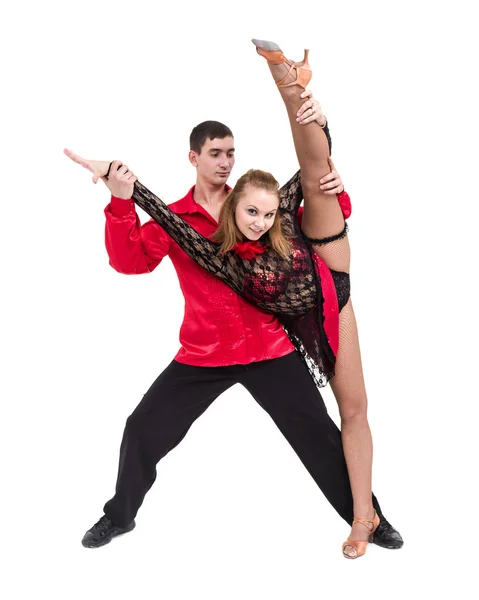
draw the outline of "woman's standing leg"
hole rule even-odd
[[[362,369],[357,328],[352,304],[350,299],[340,314],[339,333],[339,347],[336,364],[336,375],[330,382],[340,409],[342,441],[352,489],[355,518],[371,520],[375,517],[372,502],[372,439],[367,419],[367,398]],[[300,126],[296,119],[298,110],[303,101],[300,96],[308,79],[308,73],[282,61],[282,52],[277,52],[264,53],[274,79],[282,84],[278,88],[285,104],[290,122],[296,151],[301,170],[305,204],[302,229],[308,237],[321,239],[339,234],[344,230],[344,217],[335,196],[327,196],[319,189],[319,179],[331,171],[328,163],[329,149],[326,137],[320,126],[315,122]],[[324,245],[315,246],[315,250],[331,269],[348,273],[350,266],[350,251],[348,237],[343,237]],[[356,540],[368,540],[371,526],[355,523],[349,539]],[[353,546],[347,545],[343,551],[349,556],[354,557],[359,553]],[[305,82],[303,87],[294,83],[297,79],[299,83]]]

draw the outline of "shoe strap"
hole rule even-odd
[[[373,532],[375,528],[375,520],[377,516],[377,515],[376,511],[375,514],[372,520],[370,519],[362,519],[354,518],[353,520],[353,524],[358,523],[362,524],[364,526],[371,532]],[[370,523],[371,527],[368,527]]]
[[[276,82],[277,87],[288,87],[290,86],[295,85],[298,79],[298,73],[296,73],[296,80],[290,83],[286,84],[284,84],[284,83],[290,75],[295,68],[298,72],[298,67],[296,67],[294,63],[291,63],[289,70],[287,73],[280,81]]]
[[[264,57],[268,63],[276,65],[284,62],[285,58],[281,50],[272,51],[274,50],[265,50],[257,46],[257,53]]]
[[[297,66],[297,64],[293,62],[290,67],[288,73],[278,82],[276,84],[278,87],[283,88],[291,87],[297,85],[300,79],[300,70],[309,71],[311,70],[305,66]],[[283,83],[291,73],[293,69],[296,69],[296,79],[289,83]]]

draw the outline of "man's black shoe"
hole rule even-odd
[[[104,545],[110,542],[113,537],[131,531],[135,526],[135,521],[132,521],[128,526],[123,528],[116,525],[104,514],[100,519],[91,529],[87,531],[82,540],[82,546],[89,548],[96,548]]]
[[[389,549],[398,549],[402,547],[404,542],[399,532],[380,514],[380,523],[374,535],[373,542],[379,546]]]

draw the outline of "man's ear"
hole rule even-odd
[[[198,165],[197,154],[195,151],[190,150],[188,155],[190,163],[195,167],[199,166]]]

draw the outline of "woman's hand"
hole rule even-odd
[[[339,174],[335,169],[335,166],[330,156],[328,162],[332,172],[320,179],[320,188],[324,194],[329,195],[339,194],[344,191],[344,186],[341,178]]]
[[[103,181],[110,191],[113,196],[122,199],[130,199],[133,193],[134,183],[138,179],[128,168],[119,161],[109,162],[111,161],[100,161],[88,160],[65,148],[64,152],[70,159],[93,173],[92,181],[96,184],[99,179]],[[108,172],[108,178],[105,176]]]
[[[324,127],[326,123],[326,118],[323,113],[319,102],[314,98],[311,90],[305,90],[299,97],[308,99],[302,104],[297,113],[297,121],[301,126],[312,122],[317,121],[320,126]]]
[[[111,161],[100,161],[88,160],[83,158],[72,151],[68,149],[64,149],[64,154],[70,158],[73,161],[82,166],[88,170],[93,174],[92,181],[96,184],[99,179],[104,179],[104,176],[107,174]]]

